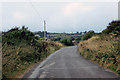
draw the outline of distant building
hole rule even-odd
[[[41,36],[37,34],[34,36],[39,37]]]

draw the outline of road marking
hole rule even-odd
[[[42,69],[48,68],[56,63],[54,62],[53,62],[49,64],[44,66]]]

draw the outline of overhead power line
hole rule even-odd
[[[41,16],[35,7],[31,1],[32,0],[29,0],[29,2],[32,7],[36,13],[39,17],[42,22],[45,21],[39,16]]]
[[[31,0],[29,0],[29,2],[34,10],[37,14],[42,22],[44,21],[44,40],[48,39],[47,38],[46,31],[46,21],[41,18],[40,16],[41,16],[35,7],[32,3]]]

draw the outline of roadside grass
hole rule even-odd
[[[3,47],[3,56],[2,54],[3,58],[2,62],[3,64],[3,74],[4,78],[16,78],[20,76],[22,74],[31,66],[35,64],[40,61],[41,61],[49,55],[55,51],[61,48],[63,45],[57,42],[53,42],[47,41],[49,42],[44,41],[40,41],[38,42],[42,44],[41,45],[44,49],[44,50],[40,52],[36,50],[39,50],[38,46],[37,48],[34,46],[30,46],[25,43],[20,43],[20,45],[13,46],[9,46],[5,45]]]
[[[0,67],[0,79],[2,79],[2,52],[0,52],[0,64],[1,62]],[[1,50],[1,49],[0,48],[0,50]]]
[[[2,79],[2,33],[0,31],[0,64],[1,62],[0,67],[0,79]]]
[[[46,58],[48,56],[55,51],[59,49],[64,46],[61,43],[49,41],[43,41],[38,38],[33,34],[35,33],[33,33],[28,30],[23,26],[21,29],[17,28],[16,27],[8,31],[2,35],[2,73],[3,79],[8,78],[18,78],[26,72],[30,67]]]
[[[94,36],[91,38],[87,40],[83,41],[81,41],[78,45],[78,49],[80,53],[80,55],[81,55],[85,58],[89,60],[93,61],[98,64],[105,67],[106,68],[110,69],[111,70],[119,75],[120,75],[120,37],[114,37],[110,35],[101,35],[97,36]]]

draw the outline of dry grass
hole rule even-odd
[[[120,56],[119,49],[116,48],[119,46],[120,46],[119,44],[118,46],[119,41],[118,43],[119,39],[117,36],[117,38],[113,37],[115,38],[108,36],[93,36],[93,37],[87,40],[83,41],[82,41],[77,45],[79,46],[78,49],[80,53],[83,57],[93,61],[101,65],[102,66],[103,66],[110,69],[115,72],[119,74],[120,74]]]
[[[0,80],[2,77],[2,43],[0,41]]]
[[[3,47],[3,56],[2,54],[3,58],[2,61],[4,78],[18,78],[21,74],[25,74],[23,73],[25,72],[32,66],[38,62],[42,60],[55,51],[61,48],[63,45],[57,42],[53,42],[49,41],[48,42],[44,41],[40,42],[42,41],[39,42],[41,46],[40,48],[38,47],[27,45],[26,43],[22,43],[19,45],[11,46],[7,46],[6,43]],[[40,52],[37,50],[41,50]],[[40,49],[43,48],[45,49]],[[34,56],[35,55],[37,56]]]
[[[99,36],[93,36],[93,37],[87,40],[83,41],[79,43],[79,46],[82,45],[81,47],[84,48],[88,48],[88,49],[100,52],[108,52],[109,51],[111,47],[113,47],[111,42],[110,41],[102,40],[101,40]]]

